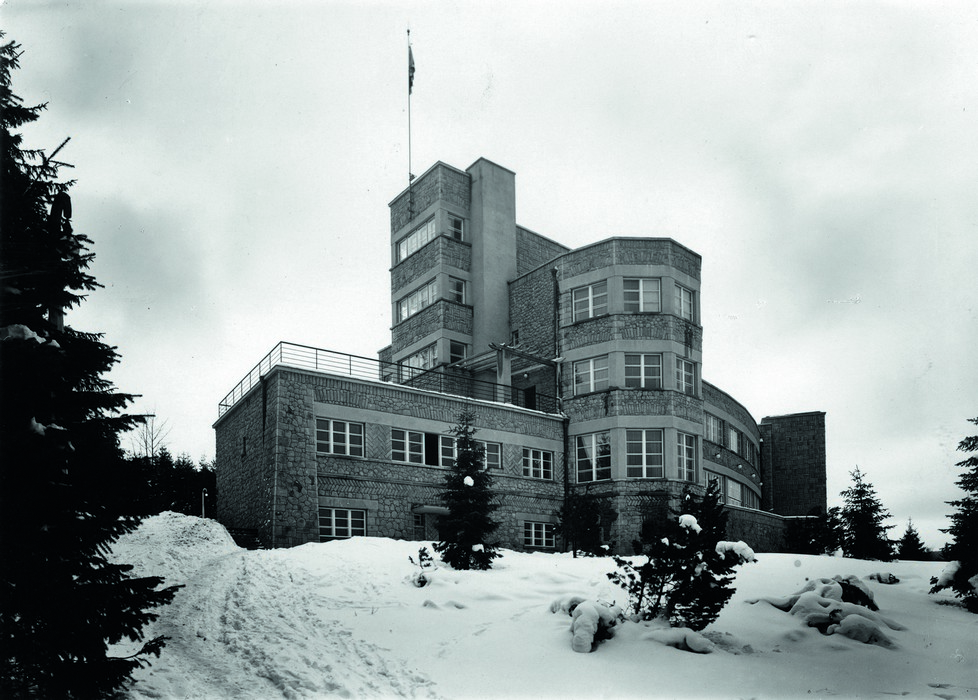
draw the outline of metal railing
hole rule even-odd
[[[558,403],[555,397],[500,384],[474,379],[466,369],[420,369],[374,359],[285,342],[279,342],[226,396],[219,404],[219,417],[223,415],[257,384],[273,367],[279,365],[317,371],[379,383],[399,385],[468,398],[504,403],[549,413],[558,413]]]

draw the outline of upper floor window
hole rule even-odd
[[[463,360],[467,357],[467,345],[464,343],[456,341],[449,341],[449,350],[450,354],[449,359],[450,364]]]
[[[679,479],[692,482],[696,481],[696,464],[697,460],[696,439],[694,435],[679,432],[677,435],[677,453],[678,473]]]
[[[397,262],[401,262],[436,237],[435,219],[431,218],[400,240],[397,244]]]
[[[463,218],[450,215],[448,219],[449,228],[449,232],[452,238],[460,241],[464,239],[465,222]]]
[[[412,316],[433,303],[437,297],[437,285],[436,280],[432,279],[421,287],[408,294],[400,300],[397,305],[397,317],[395,321],[400,322]]]
[[[746,459],[753,465],[757,465],[757,457],[758,457],[756,445],[749,439],[745,439],[746,447]]]
[[[679,316],[692,322],[696,322],[695,313],[695,295],[693,291],[677,284],[675,288],[676,294],[676,311]]]
[[[501,444],[487,442],[480,440],[475,440],[483,449],[483,468],[493,470],[499,470],[502,468],[501,459]],[[449,468],[452,466],[457,456],[457,446],[456,439],[452,436],[441,435],[440,438],[440,458],[438,466]]]
[[[460,303],[466,303],[466,286],[465,281],[454,277],[449,277],[448,280],[446,299]]]
[[[610,433],[606,431],[593,434],[576,436],[575,440],[577,471],[577,482],[581,483],[611,479],[611,456]]]
[[[741,433],[736,429],[730,426],[728,433],[728,448],[739,455],[741,451]]]
[[[626,476],[636,478],[664,478],[663,431],[659,429],[648,429],[646,430],[626,430]]]
[[[723,436],[723,421],[717,417],[707,413],[706,416],[706,439],[717,444],[723,445],[722,434]]]
[[[680,357],[676,357],[676,385],[678,390],[689,395],[696,395],[695,370],[695,363]]]
[[[409,379],[420,374],[424,371],[431,369],[437,364],[437,345],[433,343],[407,357],[399,363],[402,368],[411,368],[401,370],[401,380]]]
[[[623,282],[624,290],[624,309],[625,313],[646,312],[661,312],[661,281],[656,278],[625,278]]]
[[[662,388],[662,354],[625,354],[625,387],[652,389]]]
[[[523,448],[523,476],[541,479],[553,479],[553,452],[542,450],[527,448]]]
[[[438,464],[438,449],[437,440],[439,436],[420,432],[391,428],[391,442],[392,446],[391,457],[392,461],[420,464]]]
[[[607,287],[607,280],[572,290],[573,314],[573,321],[575,322],[607,314],[607,300],[608,296]]]
[[[316,418],[316,453],[327,453],[360,457],[364,457],[364,427],[362,423],[356,423],[320,418]]]
[[[580,361],[574,363],[575,395],[583,394],[607,389],[609,385],[608,366],[608,356],[602,356]]]

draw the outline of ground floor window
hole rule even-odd
[[[366,510],[319,507],[319,520],[320,542],[335,539],[366,535]]]
[[[414,540],[418,541],[426,539],[426,516],[422,513],[414,513],[414,524],[413,528],[414,532]]]
[[[524,521],[524,529],[523,542],[525,547],[530,548],[556,548],[554,529],[554,525],[550,523],[528,521]]]

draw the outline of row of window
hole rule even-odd
[[[742,432],[714,415],[706,413],[706,439],[722,446],[743,457],[753,465],[757,465],[757,445]]]
[[[425,347],[405,358],[398,363],[402,368],[410,368],[400,372],[400,378],[403,382],[417,375],[421,372],[412,372],[410,369],[424,371],[433,368],[439,364],[438,342],[425,346]],[[458,341],[450,340],[448,363],[459,362],[467,357],[468,345]]]
[[[623,278],[623,313],[662,312],[661,278]],[[608,314],[608,280],[598,282],[573,289],[571,293],[573,322],[576,322]],[[695,292],[676,283],[674,299],[674,312],[683,318],[695,323]]]
[[[625,367],[625,386],[629,388],[663,389],[663,357],[661,353],[626,353],[624,357]],[[579,395],[609,389],[609,355],[605,355],[573,362],[574,386],[574,394]],[[696,364],[682,357],[675,357],[675,389],[690,395],[696,395]]]
[[[437,279],[432,279],[399,300],[396,305],[396,322],[401,322],[414,315],[432,304],[440,298],[444,298],[459,303],[465,303],[466,295],[466,281],[453,277],[448,277],[441,295],[439,297]]]
[[[320,541],[326,541],[367,535],[366,511],[362,509],[319,507],[319,531]],[[555,527],[552,523],[529,521],[523,521],[523,543],[526,548],[556,549]],[[427,539],[427,529],[424,514],[414,514],[414,532],[416,541]]]
[[[391,461],[449,468],[456,458],[456,440],[454,436],[391,428]],[[316,448],[318,453],[364,457],[364,424],[323,418],[316,418]],[[527,477],[550,480],[554,478],[554,452],[532,448],[522,448],[522,474]],[[476,440],[484,449],[485,466],[492,470],[502,470],[502,445],[498,443]]]
[[[716,482],[719,487],[721,498],[721,502],[730,505],[739,506],[756,509],[759,508],[759,500],[757,494],[740,483],[734,480],[722,475],[707,471],[707,477],[710,482]]]
[[[626,434],[626,476],[633,478],[664,478],[665,452],[664,430],[660,429],[627,429]],[[578,484],[612,479],[612,450],[609,430],[575,437],[576,471]],[[675,445],[678,470],[678,479],[695,483],[697,470],[697,451],[696,436],[678,431]]]
[[[435,218],[433,217],[420,225],[398,241],[396,245],[397,257],[397,262],[401,262],[421,248],[437,236]],[[463,240],[465,224],[464,220],[460,217],[448,215],[448,235],[457,240]]]

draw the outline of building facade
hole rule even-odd
[[[340,537],[367,535],[434,540],[444,474],[455,453],[450,430],[464,410],[472,413],[496,487],[499,544],[510,548],[548,551],[563,546],[554,530],[557,511],[569,493],[587,493],[603,498],[615,515],[602,524],[602,535],[613,551],[629,552],[645,520],[661,518],[686,487],[702,492],[712,479],[720,484],[730,515],[728,537],[747,540],[756,550],[778,551],[789,518],[817,515],[826,510],[824,412],[767,417],[759,425],[736,399],[703,379],[703,329],[700,316],[701,256],[671,239],[617,237],[573,250],[516,224],[514,173],[482,158],[464,171],[438,162],[391,202],[391,342],[374,360],[280,342],[222,402],[216,424],[219,519],[230,528],[252,530],[266,546],[288,546]]]

